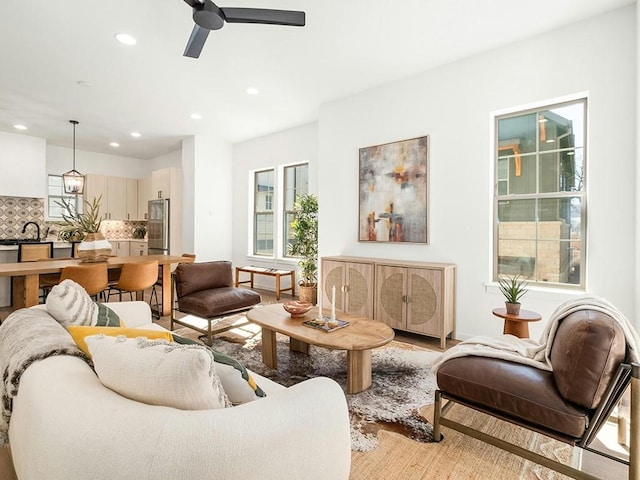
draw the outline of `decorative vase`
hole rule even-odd
[[[313,305],[317,305],[317,284],[311,285],[299,285],[299,301],[302,302],[310,303]]]
[[[521,304],[519,303],[515,303],[505,302],[506,309],[506,313],[512,315],[519,315],[520,311]]]
[[[81,261],[87,263],[91,263],[107,261],[112,251],[112,246],[104,237],[103,233],[87,233],[78,247],[78,255]]]

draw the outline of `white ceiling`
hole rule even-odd
[[[20,133],[12,126],[18,122],[29,126],[23,134],[46,138],[49,144],[71,147],[72,128],[68,120],[77,119],[77,149],[148,159],[176,149],[182,137],[207,132],[234,143],[316,120],[321,104],[607,11],[635,2],[631,0],[404,0],[227,0],[219,5],[304,10],[308,22],[304,28],[260,25],[229,24],[210,35],[199,60],[182,56],[192,26],[191,9],[183,0],[0,0],[0,131]],[[136,46],[126,47],[113,39],[116,32],[128,32],[139,40]],[[245,94],[249,85],[261,91],[256,97]],[[198,122],[189,117],[194,111],[204,115]],[[128,135],[134,129],[143,135],[137,140]],[[108,145],[112,140],[121,143],[117,150]]]

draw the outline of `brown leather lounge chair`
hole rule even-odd
[[[180,263],[172,276],[173,285],[172,294],[177,296],[177,303],[172,297],[172,309],[170,329],[173,330],[173,324],[176,323],[190,328],[206,335],[208,345],[212,343],[212,324],[218,323],[221,317],[253,307],[261,302],[261,297],[257,292],[244,288],[235,287],[233,283],[231,262],[223,261],[197,263]],[[175,311],[195,316],[203,320],[202,325],[190,318],[176,318]],[[215,329],[217,333],[237,327],[236,323],[224,327]]]
[[[588,447],[620,399],[628,385],[632,382],[631,443],[630,458],[629,467],[629,478],[640,479],[637,459],[640,430],[634,410],[634,398],[640,401],[640,365],[626,363],[630,356],[624,334],[618,323],[608,315],[594,310],[579,310],[561,319],[551,347],[550,360],[554,371],[541,370],[534,367],[501,359],[473,356],[452,358],[444,362],[437,371],[438,388],[435,399],[434,440],[442,440],[440,425],[446,426],[574,478],[591,480],[595,477],[444,417],[445,413],[455,402],[575,446],[608,456]],[[443,406],[443,399],[450,401]]]

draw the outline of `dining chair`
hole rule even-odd
[[[37,243],[18,243],[18,262],[28,262],[43,261],[52,259],[54,255],[53,242],[43,242]],[[40,275],[39,282],[39,287],[41,291],[39,298],[43,301],[45,300],[49,290],[58,283],[59,278],[59,274],[50,274],[46,275]],[[12,283],[12,292],[13,290],[13,281]]]
[[[72,280],[84,288],[88,295],[96,299],[107,287],[108,282],[107,263],[95,263],[90,265],[75,265],[64,267],[60,276],[60,282],[66,279]]]
[[[158,276],[158,267],[159,265],[157,260],[149,261],[127,263],[123,264],[117,283],[114,285],[110,285],[107,295],[107,299],[110,300],[111,295],[115,293],[111,290],[116,290],[119,294],[119,301],[122,301],[122,292],[129,292],[131,300],[133,300],[133,292],[141,292],[153,286],[157,280]]]

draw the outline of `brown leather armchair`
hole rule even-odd
[[[640,366],[628,364],[629,352],[623,331],[612,317],[596,310],[581,310],[569,314],[561,320],[551,346],[550,361],[554,371],[541,370],[531,366],[495,358],[472,356],[452,358],[444,362],[437,371],[438,388],[435,399],[434,440],[441,441],[441,425],[449,427],[574,478],[595,478],[578,470],[451,420],[443,416],[452,404],[458,403],[575,446],[603,454],[588,447],[615,407],[631,381],[633,369],[633,385],[640,376]],[[638,429],[632,406],[631,426],[630,478],[640,478],[631,474],[634,470],[638,475],[637,454]],[[640,395],[638,387],[632,397]],[[443,399],[450,400],[444,406]]]
[[[220,318],[230,314],[248,309],[261,302],[261,296],[253,290],[235,287],[233,283],[231,262],[225,261],[215,261],[198,263],[180,263],[172,276],[173,285],[172,294],[176,296],[172,300],[171,331],[175,323],[191,328],[207,336],[207,342],[211,346],[212,338],[212,324],[218,323]],[[239,326],[235,323],[215,329],[217,333]],[[176,318],[175,311],[192,315],[198,318]]]

